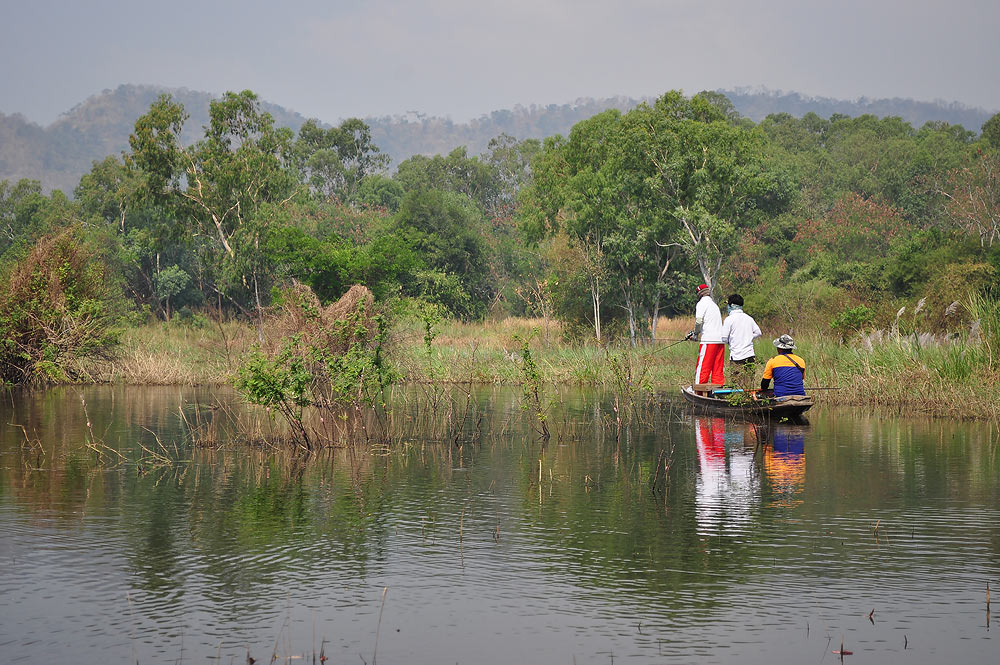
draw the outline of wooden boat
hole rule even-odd
[[[685,400],[700,410],[710,413],[775,420],[785,419],[792,420],[800,420],[805,412],[813,406],[813,399],[808,396],[790,396],[779,398],[770,397],[758,398],[755,393],[748,394],[738,390],[726,389],[724,397],[722,387],[715,384],[697,384],[684,387],[681,392]],[[747,395],[747,399],[732,399],[734,395]]]

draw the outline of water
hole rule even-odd
[[[552,441],[543,446],[522,420],[517,393],[484,391],[476,396],[485,420],[470,419],[460,446],[433,440],[439,433],[414,430],[393,450],[335,450],[307,460],[263,449],[193,449],[177,410],[220,398],[210,390],[73,388],[4,396],[0,424],[0,654],[4,663],[246,662],[327,655],[332,663],[835,663],[842,641],[852,663],[996,663],[997,646],[987,615],[986,586],[1000,588],[1000,436],[988,425],[879,417],[854,410],[813,409],[810,426],[767,428],[685,413],[679,404],[666,401],[655,410],[655,422],[616,434],[609,405],[591,394],[566,393],[551,406]],[[101,439],[104,464],[86,441]],[[179,460],[159,465],[153,452]]]

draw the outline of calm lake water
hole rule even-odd
[[[416,428],[393,450],[339,449],[305,459],[263,450],[192,449],[179,413],[232,395],[178,388],[68,388],[36,393],[0,393],[0,658],[4,663],[240,663],[317,659],[321,648],[331,663],[609,663],[835,663],[842,643],[850,663],[997,663],[1000,647],[987,610],[987,587],[1000,590],[1000,438],[990,425],[886,417],[853,410],[813,409],[810,426],[760,427],[687,413],[679,403],[663,400],[652,412],[653,420],[617,434],[609,402],[591,394],[566,392],[551,404],[552,440],[543,446],[523,421],[517,392],[484,390],[473,397],[484,418],[469,418],[460,445]],[[92,434],[109,447],[102,465],[87,443]],[[177,461],[159,465],[153,455],[165,452]]]

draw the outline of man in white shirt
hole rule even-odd
[[[722,320],[720,310],[711,297],[710,288],[705,284],[700,284],[696,292],[699,298],[696,308],[695,330],[688,334],[688,339],[698,338],[701,344],[695,375],[695,383],[700,384],[710,383],[724,385],[724,371],[725,349],[722,336]]]
[[[753,341],[762,335],[760,328],[753,318],[742,311],[744,300],[739,294],[733,294],[728,297],[728,314],[722,326],[721,340],[729,345],[730,360],[736,367],[735,372],[738,377],[748,372],[754,374],[755,354]]]

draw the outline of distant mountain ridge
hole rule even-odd
[[[128,148],[128,138],[138,117],[147,112],[151,104],[162,94],[167,93],[183,104],[190,117],[185,125],[181,140],[190,143],[201,137],[202,127],[209,123],[209,102],[216,97],[210,93],[148,85],[122,85],[114,90],[106,90],[90,97],[63,114],[46,128],[31,122],[21,114],[7,115],[0,113],[0,180],[14,181],[24,178],[39,180],[45,190],[60,189],[70,195],[82,175],[90,170],[94,161],[99,161],[110,155],[119,155]],[[277,123],[297,130],[307,118],[273,104],[264,103],[265,109],[274,116]]]
[[[60,189],[69,194],[94,162],[126,150],[134,122],[160,94],[168,93],[183,104],[190,115],[182,139],[190,143],[200,137],[202,127],[208,123],[208,107],[215,94],[149,85],[122,85],[114,90],[105,90],[78,104],[45,128],[18,114],[0,114],[0,180],[16,181],[24,177],[40,181],[46,190]],[[395,164],[415,154],[440,154],[464,145],[472,156],[484,152],[490,139],[505,133],[520,139],[566,134],[575,123],[611,107],[625,111],[651,98],[614,97],[601,99],[582,98],[567,104],[531,105],[495,111],[462,124],[446,118],[410,115],[367,118],[375,144],[390,156]],[[952,102],[923,102],[906,99],[863,99],[848,101],[763,89],[742,88],[722,91],[742,115],[758,122],[771,113],[785,112],[798,117],[811,111],[825,118],[836,112],[852,116],[868,113],[880,116],[898,115],[918,128],[930,120],[958,124],[977,132],[993,113]],[[266,101],[263,105],[280,126],[287,126],[297,131],[306,117]]]
[[[916,128],[923,126],[926,122],[943,122],[960,125],[978,133],[983,125],[994,113],[984,109],[967,106],[958,102],[948,102],[942,99],[930,102],[901,98],[872,98],[862,97],[856,100],[842,100],[824,97],[805,96],[798,93],[746,87],[729,90],[717,90],[729,98],[741,115],[758,122],[770,114],[784,112],[798,118],[810,112],[828,119],[832,114],[837,113],[855,117],[866,113],[880,117],[899,116]]]

